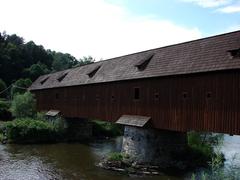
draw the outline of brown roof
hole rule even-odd
[[[229,33],[215,36],[192,41],[145,51],[101,61],[91,64],[54,73],[41,76],[33,83],[29,89],[33,90],[60,87],[106,82],[153,77],[175,75],[194,73],[223,70],[234,69],[240,69],[240,60],[239,56],[234,58],[230,55],[232,50],[240,49],[240,31],[236,31]],[[59,80],[67,73],[67,74],[60,82]],[[137,68],[144,65],[143,69]]]

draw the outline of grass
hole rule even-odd
[[[108,159],[110,161],[122,161],[123,159],[123,154],[121,153],[115,152],[113,152],[109,154]]]
[[[108,155],[107,160],[112,161],[123,161],[125,159],[129,159],[130,157],[130,156],[124,153],[118,152],[112,152]]]

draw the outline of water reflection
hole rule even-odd
[[[130,179],[132,180],[139,179],[139,177],[130,177],[116,173],[117,172],[106,171],[96,167],[95,163],[99,161],[101,157],[111,151],[120,150],[121,144],[120,145],[121,139],[117,138],[116,140],[112,141],[99,141],[92,143],[88,145],[80,144],[68,144],[64,143],[56,144],[34,145],[0,145],[0,179],[32,180],[34,179],[38,180],[57,179],[71,179],[94,180],[105,180],[109,179],[114,180],[125,180]],[[147,177],[141,178],[142,180],[149,179],[177,179],[165,176],[160,177]]]
[[[73,144],[62,143],[58,144],[32,145],[0,145],[0,179],[23,180],[38,180],[59,179],[104,180],[136,180],[140,177],[130,177],[113,172],[104,170],[96,167],[95,163],[100,161],[101,157],[112,151],[120,150],[121,146],[121,138],[116,138],[118,139],[107,141],[97,141],[86,145],[77,143]],[[240,136],[229,136],[225,135],[224,142],[222,149],[227,159],[226,163],[228,163],[232,156],[237,153],[240,148]],[[169,179],[178,180],[184,178],[179,178],[161,175],[163,176],[151,177],[142,177],[141,180]]]
[[[233,136],[225,135],[224,138],[223,145],[221,149],[221,150],[224,154],[226,159],[225,164],[226,165],[233,165],[240,166],[240,136]]]

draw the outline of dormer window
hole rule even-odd
[[[44,78],[41,82],[40,80],[41,85],[42,85],[50,78],[48,77]]]
[[[92,78],[100,68],[102,66],[98,66],[96,67],[91,71],[88,73],[86,74],[91,78]]]
[[[64,73],[64,74],[60,76],[57,80],[60,82],[66,77],[68,73]]]
[[[227,51],[230,53],[230,54],[232,58],[240,58],[240,48],[236,49]]]
[[[154,54],[155,53],[152,53],[145,56],[145,57],[135,64],[135,67],[139,68],[137,69],[141,71],[145,69],[152,58],[153,58]]]

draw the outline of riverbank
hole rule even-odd
[[[0,142],[8,143],[23,144],[51,143],[62,142],[87,142],[91,141],[95,139],[106,139],[111,138],[122,135],[122,126],[112,123],[94,120],[95,121],[87,120],[64,119],[59,117],[49,120],[42,114],[34,118],[19,118],[12,121],[0,121]]]
[[[139,163],[138,160],[126,154],[118,152],[109,153],[109,154],[103,157],[97,165],[97,166],[107,170],[115,171],[129,176],[133,175],[144,176],[148,175],[149,176],[153,176],[158,175],[163,173],[166,174],[178,176],[182,176],[197,169],[203,168],[206,169],[210,168],[209,162],[217,156],[217,154],[213,154],[211,158],[188,147],[185,151],[181,152],[181,154],[172,154],[174,160],[165,164],[159,164],[143,163]],[[222,153],[220,156],[219,163],[223,164],[224,161]]]
[[[104,169],[115,171],[125,174],[132,175],[132,174],[143,175],[156,175],[162,172],[169,174],[174,174],[180,176],[184,174],[199,168],[204,168],[208,169],[210,166],[209,162],[213,159],[218,158],[218,163],[223,165],[224,159],[224,155],[220,153],[216,153],[213,147],[219,145],[222,139],[222,135],[207,133],[209,134],[203,133],[191,132],[187,134],[188,140],[186,145],[176,151],[171,151],[171,149],[165,149],[164,153],[168,157],[166,161],[160,159],[165,156],[160,156],[159,161],[145,161],[141,159],[138,155],[123,153],[125,151],[119,152],[112,152],[107,156],[103,157],[103,159],[99,162],[98,166]],[[159,152],[156,150],[155,154],[157,158]],[[131,138],[127,143],[131,143]]]
[[[24,180],[28,179],[35,180],[39,179],[43,180],[54,179],[70,179],[74,180],[83,179],[106,180],[104,179],[118,180],[127,179],[136,180],[140,177],[131,177],[118,173],[104,170],[94,165],[101,160],[101,157],[112,151],[118,151],[120,146],[121,137],[117,137],[119,138],[104,140],[97,140],[88,144],[72,143],[43,144],[35,144],[29,145],[14,144],[0,145],[0,156],[4,158],[0,162],[0,177],[4,179],[9,179]],[[161,174],[159,177],[142,177],[141,180],[172,179],[181,180],[178,178]]]
[[[95,164],[100,162],[103,156],[107,156],[111,152],[121,151],[121,137],[112,139],[104,140],[96,140],[88,144],[72,143],[42,144],[23,145],[19,144],[14,144],[0,145],[0,175],[1,179],[5,179],[24,180],[28,179],[35,180],[39,179],[43,180],[54,179],[73,179],[71,180],[86,179],[103,180],[107,179],[116,180],[139,180],[139,176],[128,176],[124,174],[110,171],[95,166]],[[238,153],[240,146],[240,136],[227,136],[228,139],[224,140],[222,151],[223,150],[226,158],[225,169],[230,162],[233,154]],[[201,174],[201,171],[189,172],[186,176],[180,177],[169,175],[160,174],[157,176],[142,176],[140,180],[157,180],[161,179],[166,180],[170,179],[175,180],[191,179],[192,173]],[[236,165],[240,166],[240,162],[236,161]]]
[[[72,131],[71,126],[65,127],[64,123],[61,118],[58,118],[53,121],[49,121],[39,118],[43,120],[24,118],[26,119],[17,119],[13,121],[5,122],[3,124],[3,132],[4,136],[0,137],[4,143],[27,144],[49,143],[72,142],[83,142],[87,144],[91,143],[95,139],[107,139],[122,133],[122,127],[107,122],[95,121],[91,122],[93,132],[95,132],[91,138],[87,137],[87,140],[80,139],[78,138],[79,134],[78,132],[82,130],[82,124],[79,129],[75,127],[78,124],[74,123],[75,131]],[[195,140],[201,136],[195,133],[191,133],[188,137],[192,140],[188,142],[195,141],[190,144],[194,148],[190,148],[190,146],[183,152],[174,154],[171,154],[173,161],[166,166],[165,164],[158,165],[154,164],[143,163],[139,164],[136,160],[130,157],[118,153],[118,157],[122,157],[121,159],[107,158],[106,157],[100,160],[100,164],[99,162],[97,166],[107,170],[111,170],[119,172],[130,175],[158,175],[163,172],[169,174],[174,174],[180,176],[188,172],[200,167],[207,167],[208,163],[214,155],[211,147],[202,142]],[[74,120],[77,122],[87,123],[89,127],[89,122]],[[73,132],[77,131],[75,139]],[[69,122],[73,123],[73,120],[69,120]],[[70,134],[68,135],[69,130]]]

